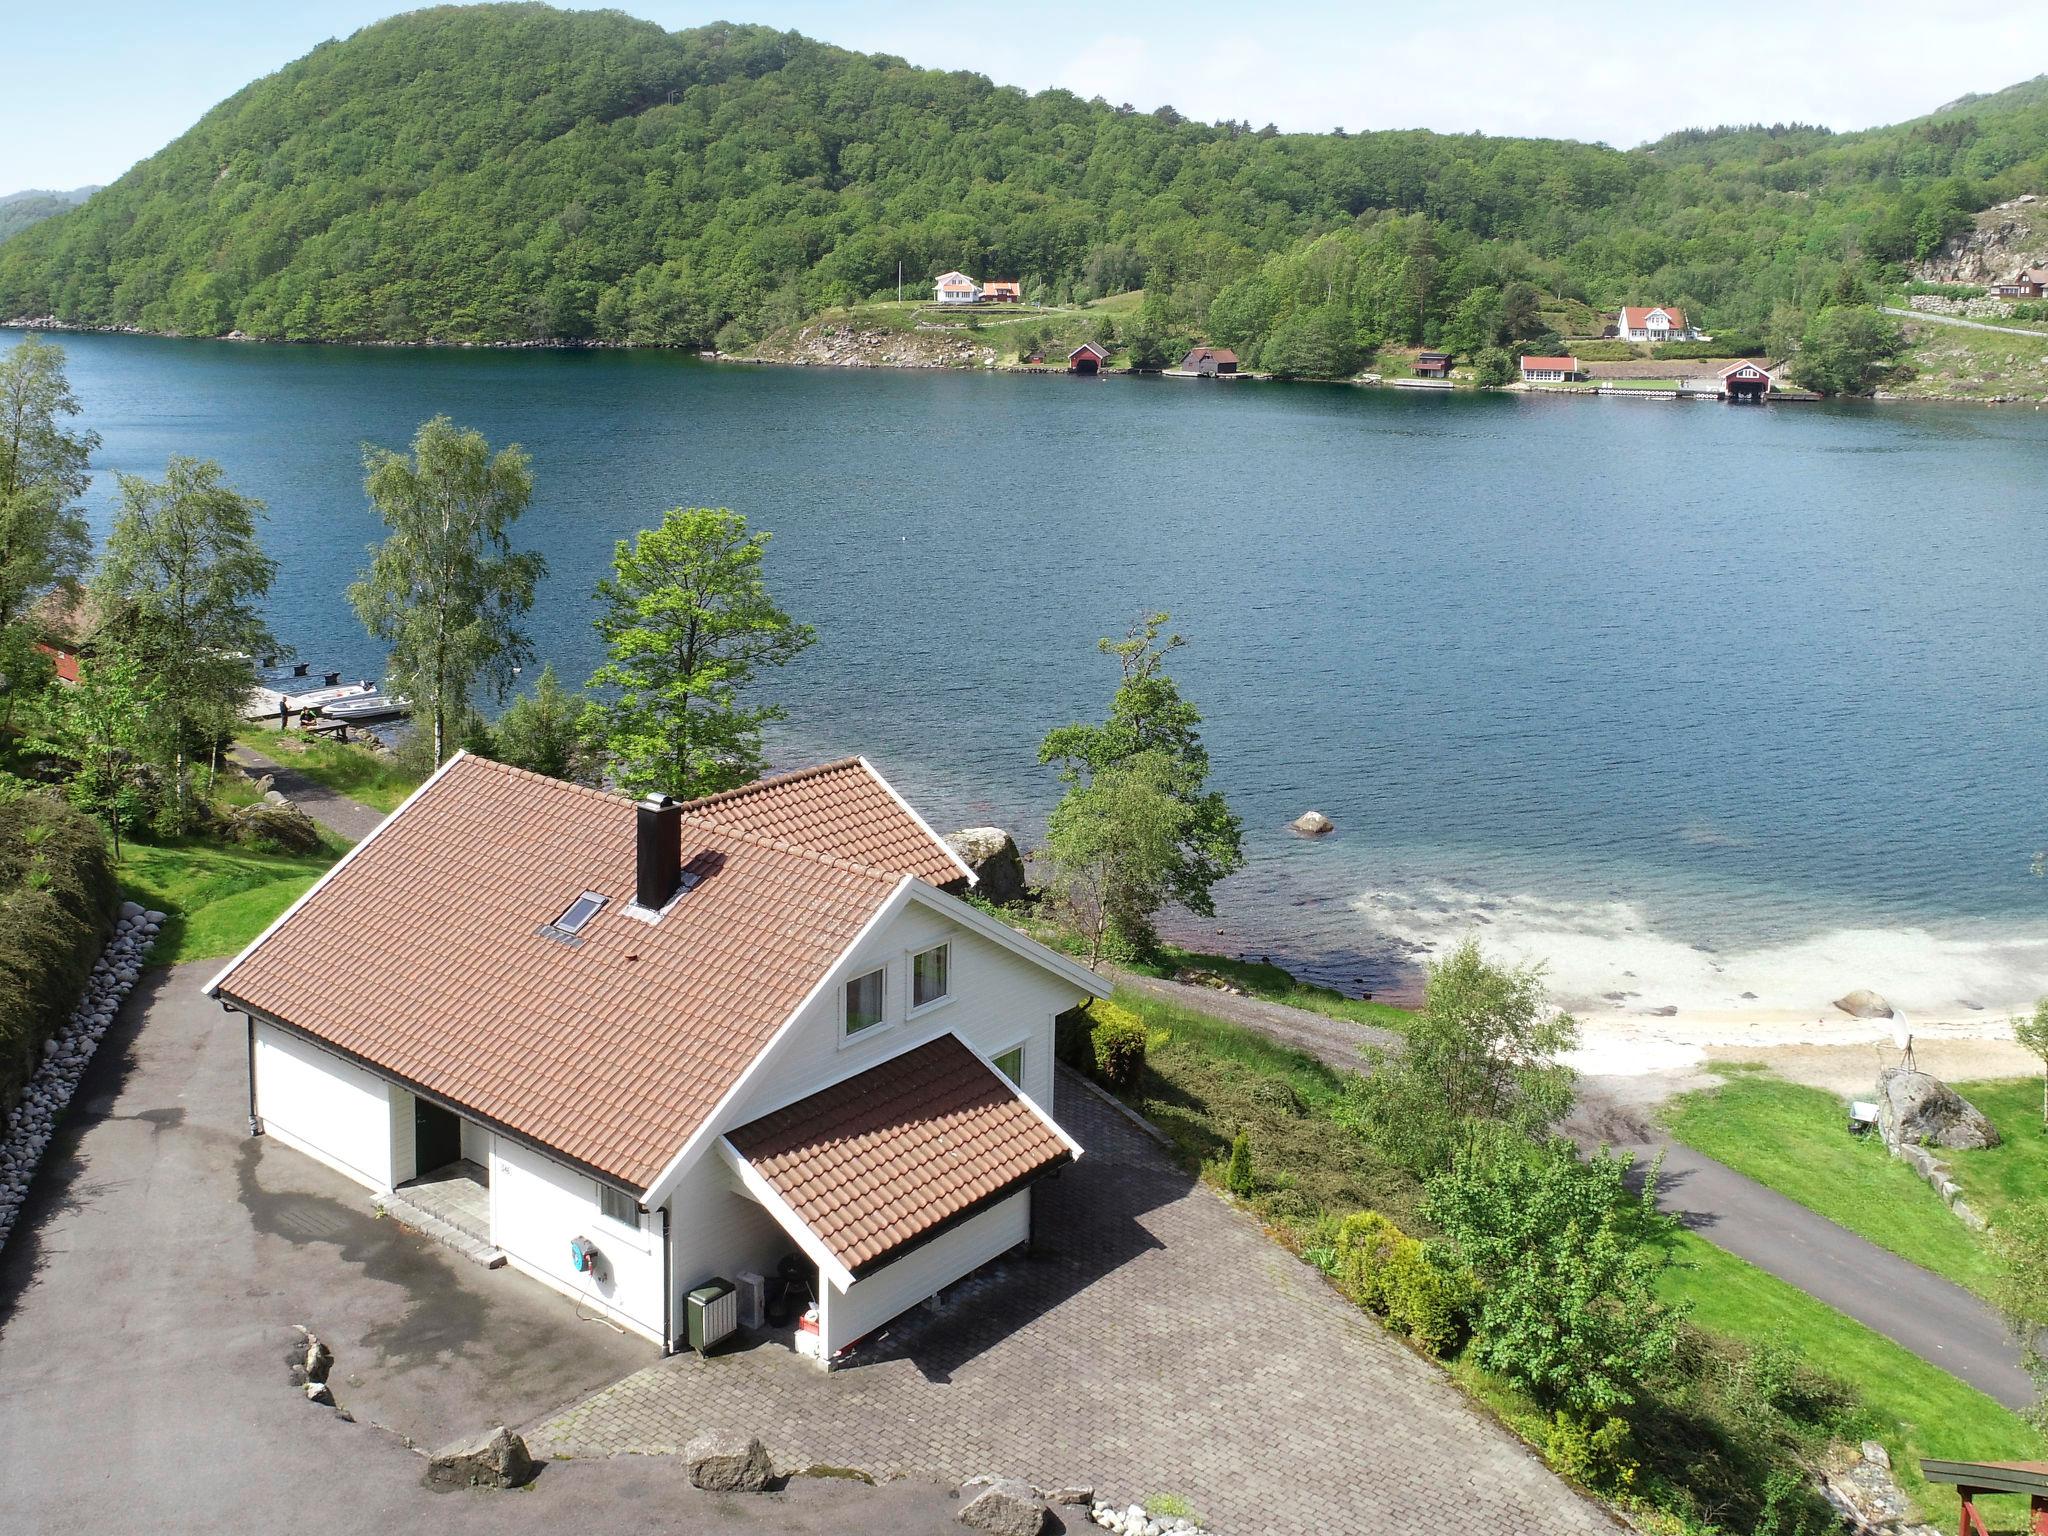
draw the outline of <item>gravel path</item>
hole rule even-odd
[[[1288,1046],[1311,1054],[1337,1070],[1359,1070],[1365,1065],[1361,1053],[1365,1046],[1397,1047],[1401,1037],[1393,1031],[1331,1017],[1296,1007],[1192,984],[1142,975],[1111,966],[1107,972],[1116,984],[1175,1006],[1212,1015],[1260,1032]]]
[[[359,842],[386,818],[384,812],[316,782],[300,772],[249,746],[237,745],[228,750],[230,759],[254,775],[270,775],[275,789],[298,805],[313,821],[351,842]]]

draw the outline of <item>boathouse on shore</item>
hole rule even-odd
[[[1081,375],[1097,375],[1107,363],[1110,355],[1104,347],[1092,342],[1086,342],[1069,353],[1068,372]]]
[[[1448,377],[1451,369],[1451,359],[1448,353],[1433,351],[1425,351],[1418,355],[1414,364],[1414,372],[1419,377]]]
[[[1552,383],[1576,380],[1579,376],[1579,362],[1574,356],[1546,356],[1528,355],[1521,359],[1521,377],[1524,383]]]
[[[1233,349],[1207,346],[1197,346],[1188,352],[1179,365],[1181,371],[1203,376],[1232,375],[1238,373],[1239,361]]]
[[[1719,375],[1721,397],[1731,401],[1746,403],[1760,403],[1768,397],[1774,383],[1766,366],[1761,363],[1745,360],[1723,369]]]

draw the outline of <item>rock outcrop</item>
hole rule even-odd
[[[1893,1018],[1894,1012],[1891,1006],[1882,996],[1866,988],[1858,988],[1835,1000],[1833,1005],[1854,1017],[1864,1019]]]
[[[683,1449],[683,1458],[691,1483],[702,1490],[721,1492],[762,1492],[774,1471],[762,1441],[732,1431],[711,1430],[698,1433]]]
[[[1307,810],[1290,823],[1291,829],[1304,836],[1319,837],[1328,834],[1334,830],[1334,824],[1325,814],[1318,810]]]
[[[1932,1146],[1955,1150],[1970,1150],[1998,1146],[2000,1135],[1982,1112],[1933,1075],[1902,1067],[1882,1071],[1878,1081],[1879,1127],[1887,1143],[1893,1146]]]
[[[430,1457],[427,1481],[432,1486],[444,1488],[471,1487],[516,1488],[531,1479],[536,1469],[522,1437],[501,1425],[495,1429],[438,1451]]]
[[[1979,214],[1972,230],[1953,237],[1915,270],[1918,277],[1929,282],[1988,285],[2007,277],[2020,268],[2048,263],[2048,218],[2044,218],[2041,203],[2021,204],[2016,201]]]
[[[976,875],[975,893],[987,900],[1002,905],[1022,900],[1029,893],[1021,852],[1010,833],[998,826],[964,828],[948,835],[946,841]]]

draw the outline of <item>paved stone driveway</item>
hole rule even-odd
[[[1316,1273],[1273,1244],[1252,1221],[1185,1176],[1145,1134],[1063,1071],[1057,1109],[1088,1155],[1038,1192],[1038,1253],[977,1279],[941,1313],[901,1326],[860,1360],[827,1375],[774,1345],[699,1361],[686,1354],[641,1370],[528,1432],[538,1450],[579,1457],[672,1451],[701,1426],[729,1426],[760,1434],[779,1465],[823,1464],[952,1481],[989,1471],[1045,1484],[1088,1482],[1119,1503],[1175,1493],[1228,1536],[1265,1532],[1367,1533],[1448,1528],[1497,1533],[1612,1533],[1618,1527],[1464,1399],[1440,1374],[1331,1292]]]

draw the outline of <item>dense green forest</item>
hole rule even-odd
[[[622,14],[520,4],[427,10],[375,24],[250,85],[79,209],[48,219],[0,246],[0,314],[206,335],[405,340],[597,339],[732,348],[828,306],[857,302],[949,268],[1023,278],[1030,294],[1063,303],[1143,288],[1145,325],[1339,367],[1384,342],[1498,343],[1543,332],[1540,308],[1560,301],[1677,303],[1723,333],[1793,338],[1817,309],[1868,294],[1997,200],[2048,184],[2048,94],[2036,81],[1895,127],[1843,135],[1799,124],[1687,130],[1640,149],[1423,132],[1298,134],[1016,89],[754,27],[722,24],[673,34]]]
[[[72,191],[57,191],[31,190],[0,196],[0,241],[4,241],[34,224],[83,202],[96,188],[82,188]]]

